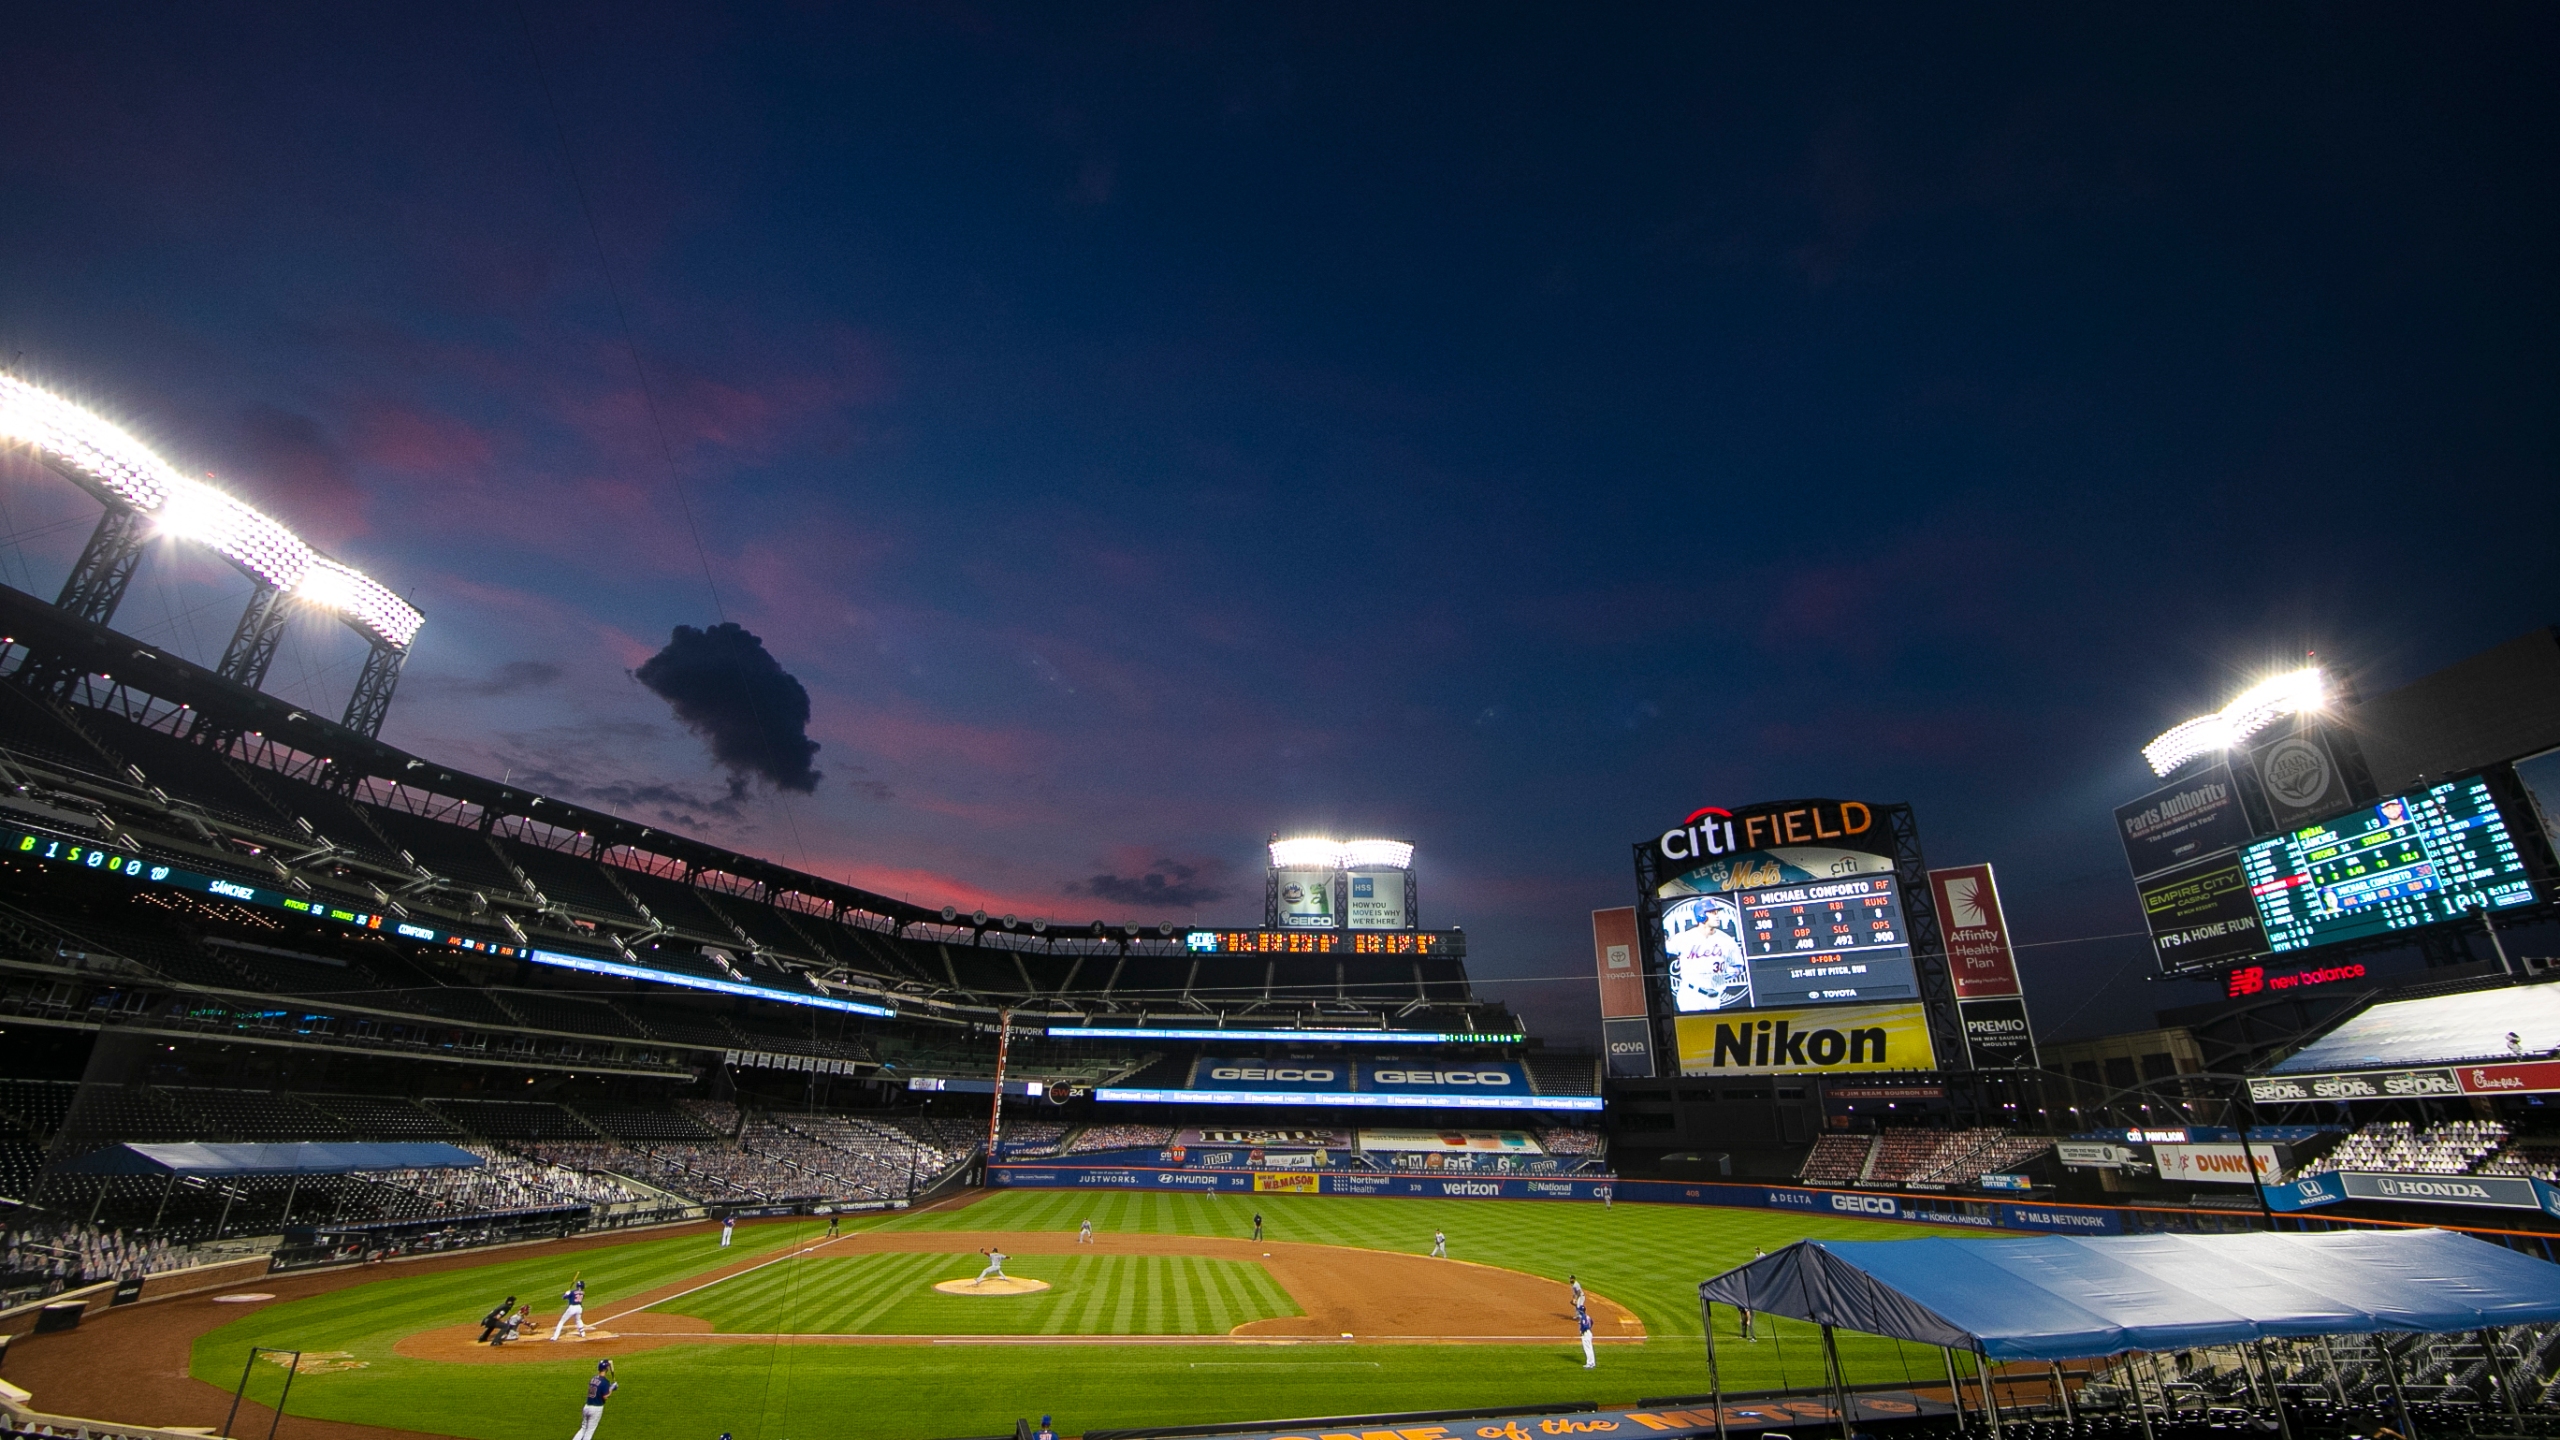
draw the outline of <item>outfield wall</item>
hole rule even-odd
[[[1730,1183],[1478,1175],[1440,1176],[1369,1172],[1226,1170],[1114,1166],[1003,1164],[989,1167],[988,1185],[1000,1188],[1133,1190],[1351,1195],[1404,1198],[1517,1199],[1591,1202],[1602,1199],[1604,1191],[1627,1201],[1770,1210],[1970,1228],[2081,1234],[2125,1234],[2125,1212],[2109,1207],[2056,1205]]]

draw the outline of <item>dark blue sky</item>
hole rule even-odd
[[[1914,802],[1932,860],[1998,864],[2045,1029],[2117,1029],[2194,995],[2136,983],[2145,950],[2107,812],[2146,787],[2137,745],[2307,647],[2378,689],[2558,617],[2560,19],[2543,5],[2082,12],[1825,7],[772,7],[756,18],[531,2],[380,11],[61,6],[20,17],[0,106],[0,350],[412,595],[430,615],[387,738],[919,899],[1081,919],[1251,920],[1265,834],[1324,825],[1414,840],[1427,923],[1466,923],[1478,971],[1558,1040],[1590,1037],[1588,910],[1631,898],[1627,844],[1704,804],[1816,794]],[[818,787],[731,803],[709,752],[630,674],[681,624],[744,623],[810,691]],[[86,528],[89,504],[15,459],[0,463],[0,579],[50,594]],[[159,557],[119,622],[202,657],[219,653],[244,584],[197,557]],[[354,672],[351,640],[298,630],[270,687],[336,711]],[[1189,906],[1133,912],[1147,873]]]

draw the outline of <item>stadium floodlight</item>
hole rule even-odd
[[[170,538],[195,542],[209,547],[269,586],[289,591],[298,589],[314,557],[312,549],[284,526],[240,500],[208,484],[182,479],[154,516],[156,531]]]
[[[340,617],[375,641],[405,651],[423,623],[423,614],[386,587],[353,568],[320,555],[289,528],[212,484],[183,475],[123,429],[67,400],[14,377],[0,376],[0,442],[24,445],[110,503],[150,517],[158,534],[207,546],[258,581]]]
[[[360,572],[328,558],[315,556],[294,592],[305,601],[342,616],[361,629],[395,648],[406,649],[424,623],[424,614],[389,589]]]
[[[2166,731],[2143,748],[2144,756],[2158,776],[2167,776],[2192,759],[2240,744],[2285,715],[2320,711],[2328,702],[2324,675],[2316,665],[2267,679],[2249,688],[2217,712],[2186,721]]]
[[[1280,869],[1339,869],[1341,855],[1340,843],[1328,837],[1300,837],[1270,842],[1269,851],[1272,867]]]
[[[1411,844],[1398,841],[1375,839],[1356,839],[1342,843],[1341,850],[1343,867],[1349,869],[1410,869],[1414,848]]]

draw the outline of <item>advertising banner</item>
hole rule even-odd
[[[1347,875],[1349,892],[1348,912],[1350,928],[1365,930],[1397,930],[1407,928],[1412,922],[1405,903],[1408,872],[1400,869],[1350,870]]]
[[[2159,1179],[2208,1184],[2250,1185],[2252,1181],[2250,1162],[2255,1162],[2255,1184],[2272,1185],[2280,1183],[2291,1166],[2289,1152],[2285,1147],[2252,1141],[2247,1147],[2234,1143],[2159,1144],[2152,1148]]]
[[[1174,1146],[1189,1148],[1348,1149],[1353,1145],[1353,1132],[1346,1129],[1294,1127],[1227,1127],[1182,1129],[1174,1138]]]
[[[2302,733],[2287,734],[2261,744],[2250,757],[2257,770],[2261,787],[2276,830],[2285,831],[2338,812],[2354,803],[2323,729],[2314,728]]]
[[[1204,1090],[1230,1090],[1241,1088],[1270,1091],[1320,1090],[1333,1092],[1352,1088],[1353,1065],[1345,1061],[1273,1061],[1204,1056],[1195,1063],[1191,1087]]]
[[[1601,1016],[1605,1019],[1639,1019],[1650,1015],[1642,972],[1637,913],[1633,906],[1592,911],[1592,922]]]
[[[1990,864],[1929,870],[1928,878],[1937,903],[1948,966],[1957,1000],[1990,999],[2023,995]]]
[[[2333,1074],[2254,1077],[2248,1081],[2252,1102],[2259,1103],[2454,1096],[2466,1093],[2454,1070],[2444,1068]]]
[[[2138,889],[2159,968],[2169,973],[2201,969],[2259,954],[2266,949],[2260,918],[2237,854],[2212,856],[2141,882]]]
[[[1899,1005],[1847,1006],[1720,1015],[1680,1016],[1675,1023],[1681,1073],[1688,1075],[1835,1074],[1938,1069],[1922,1004]]]
[[[1489,1093],[1524,1095],[1531,1093],[1524,1067],[1517,1062],[1437,1058],[1404,1062],[1359,1062],[1357,1087],[1365,1092],[1408,1093],[1431,1091],[1480,1094]]]
[[[2024,998],[2003,998],[1959,1001],[1958,1009],[1969,1065],[1974,1070],[2037,1069],[2037,1058]]]
[[[2536,1093],[2560,1092],[2560,1062],[2522,1062],[2461,1067],[2455,1074],[2465,1094]]]
[[[1514,1130],[1457,1132],[1436,1130],[1364,1128],[1359,1132],[1361,1149],[1372,1151],[1403,1151],[1407,1152],[1454,1151],[1535,1155],[1545,1153],[1528,1132]]]
[[[1284,929],[1336,928],[1333,889],[1335,871],[1310,869],[1280,869],[1273,872],[1277,906],[1277,924]]]
[[[1275,1173],[1255,1172],[1252,1176],[1252,1189],[1256,1192],[1267,1192],[1315,1194],[1319,1192],[1320,1175],[1313,1171]]]
[[[2055,1147],[2058,1160],[2066,1166],[2085,1168],[2120,1169],[2134,1157],[2134,1152],[2125,1146],[2106,1142],[2060,1141]]]
[[[2253,838],[2228,763],[2217,763],[2193,778],[2168,785],[2116,810],[2116,821],[2131,871],[2137,880],[2241,846]]]
[[[1651,1022],[1646,1018],[1604,1019],[1602,1023],[1608,1077],[1613,1078],[1653,1078],[1656,1073]]]
[[[2394,1202],[2541,1210],[2542,1201],[2530,1177],[2404,1175],[2342,1172],[2345,1197]]]

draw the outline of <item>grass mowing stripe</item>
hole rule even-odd
[[[1195,1314],[1196,1292],[1199,1281],[1195,1264],[1189,1257],[1174,1257],[1168,1267],[1174,1311],[1173,1320],[1176,1333],[1197,1333]]]
[[[1101,1282],[1100,1266],[1097,1265],[1095,1280],[1091,1283],[1084,1307],[1075,1328],[1075,1334],[1098,1334],[1103,1312],[1111,1297],[1111,1287]]]

